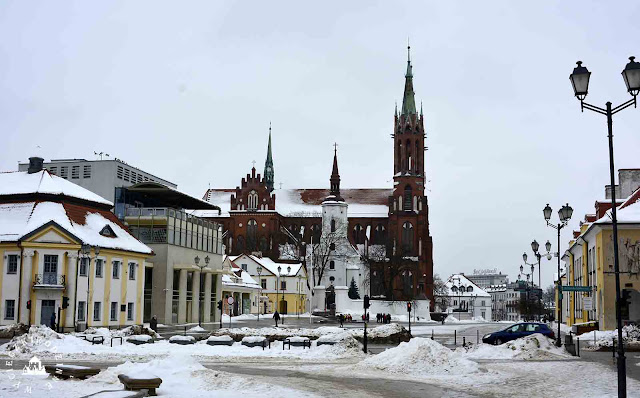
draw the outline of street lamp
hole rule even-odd
[[[261,296],[262,287],[262,283],[261,276],[263,270],[261,266],[257,266],[257,271],[259,278],[259,282],[260,286],[259,290],[258,307],[258,312],[257,310],[258,316],[258,323],[259,321],[259,317],[262,294]]]
[[[301,282],[302,276],[300,275],[297,276],[298,282],[298,307],[297,312],[298,318],[299,320],[301,309],[301,303],[302,305],[301,299],[301,295],[302,287]]]
[[[281,266],[278,266],[277,269],[278,273],[277,278],[277,289],[275,301],[276,301],[276,310],[280,309],[280,310],[282,309],[278,302],[279,297],[280,283],[279,279],[281,274]]]
[[[558,212],[560,222],[557,225],[550,222],[552,210],[548,203],[543,210],[543,214],[548,227],[551,227],[557,230],[557,236],[558,250],[560,247],[560,237],[561,229],[567,225],[573,213],[573,209],[567,204],[561,208]],[[558,309],[557,307],[558,314],[557,318],[558,326],[558,333],[556,341],[556,344],[559,348],[561,345],[560,326],[562,318],[562,290],[561,281],[560,258],[560,253],[558,252],[557,255],[558,260],[557,263],[557,272],[558,278],[557,282],[558,298]],[[546,247],[550,248],[551,244],[547,241]]]
[[[607,119],[609,152],[609,168],[612,191],[611,192],[611,207],[613,238],[615,285],[616,289],[616,313],[618,336],[618,397],[626,397],[626,361],[622,336],[621,295],[619,272],[618,243],[615,185],[615,175],[612,126],[612,116],[622,110],[631,106],[637,107],[636,97],[640,92],[640,63],[635,62],[635,57],[631,56],[622,73],[623,78],[628,92],[633,98],[613,108],[611,102],[606,102],[606,108],[602,108],[583,102],[587,95],[590,74],[580,61],[570,76],[576,97],[580,100],[582,110],[587,109],[605,115]]]

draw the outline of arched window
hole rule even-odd
[[[321,235],[321,229],[319,225],[317,224],[313,224],[311,227],[311,231],[313,242],[318,243],[319,243]]]
[[[397,157],[398,163],[398,171],[404,171],[404,164],[403,147],[402,142],[400,139],[398,142],[398,153]]]
[[[414,230],[413,225],[409,222],[404,222],[402,229],[402,243],[403,255],[411,255],[413,252]]]
[[[375,229],[374,231],[373,240],[373,244],[380,245],[382,245],[386,243],[386,231],[385,227],[381,224],[378,224]]]
[[[406,185],[404,191],[404,195],[403,210],[406,211],[411,211],[412,209],[412,189],[410,185]]]
[[[364,242],[364,231],[361,225],[357,223],[354,227],[352,234],[353,236],[353,240],[354,244],[363,244]]]
[[[468,286],[466,290],[468,292],[473,292],[473,288],[472,286]]]
[[[250,219],[247,223],[247,247],[249,251],[256,251],[258,242],[257,237],[257,223],[255,219]]]
[[[331,232],[335,232],[336,230],[336,223],[335,219],[332,219],[331,222],[331,227],[330,225],[331,231]]]
[[[334,270],[335,268],[335,263],[332,259],[329,264],[329,268],[330,270]]]
[[[330,247],[329,247],[331,251],[333,251],[337,248],[336,247],[335,243],[330,243]]]
[[[248,195],[248,210],[256,210],[258,206],[258,195],[255,190],[252,190]]]
[[[457,293],[458,289],[456,286],[452,286],[451,289],[451,290],[453,293]]]
[[[415,171],[419,174],[421,174],[423,173],[421,167],[421,165],[418,160],[419,159],[421,158],[420,154],[419,143],[417,139],[415,142],[415,167],[414,166]]]
[[[407,140],[406,145],[406,156],[407,160],[406,163],[406,167],[407,171],[411,172],[414,166],[413,163],[412,152],[411,150],[412,146],[410,140]]]
[[[259,246],[261,251],[264,252],[268,251],[268,242],[265,236],[261,236],[259,242]]]
[[[245,249],[245,241],[243,236],[241,235],[239,235],[236,240],[236,252],[241,253],[243,253]]]

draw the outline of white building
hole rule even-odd
[[[445,284],[448,290],[449,306],[446,311],[449,315],[461,320],[468,320],[481,318],[487,320],[492,320],[492,304],[491,295],[478,286],[470,280],[463,274],[453,274]]]

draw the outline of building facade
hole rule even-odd
[[[467,278],[483,289],[493,285],[502,285],[508,283],[508,277],[506,274],[502,274],[501,272],[494,268],[495,269],[474,269],[473,274],[471,275],[465,275]]]
[[[72,182],[98,195],[107,200],[115,203],[115,188],[120,187],[127,187],[138,183],[150,181],[157,182],[173,188],[178,188],[175,184],[132,166],[118,159],[108,160],[61,159],[43,163],[43,166],[52,174]],[[29,168],[29,163],[21,163],[17,166],[19,171],[25,171]]]
[[[127,229],[110,211],[112,203],[43,169],[41,158],[31,158],[27,171],[0,174],[0,237],[0,288],[1,324],[21,323],[51,325],[53,320],[63,330],[82,330],[89,326],[102,327],[141,324],[143,316],[143,291],[146,262],[153,254],[151,249],[132,236]]]
[[[448,292],[448,299],[449,305],[445,312],[451,316],[461,321],[464,320],[481,319],[492,320],[492,296],[470,280],[463,274],[454,274],[449,278],[445,284]]]
[[[222,213],[200,211],[199,216],[223,223],[226,253],[230,255],[253,254],[277,261],[301,262],[311,281],[310,286],[329,288],[332,282],[322,279],[334,277],[333,286],[348,286],[352,280],[366,282],[367,289],[373,298],[393,300],[433,299],[433,285],[432,239],[429,231],[428,202],[425,192],[425,134],[423,113],[416,110],[413,82],[412,63],[408,59],[401,112],[396,109],[393,121],[393,187],[380,189],[340,189],[340,202],[327,204],[327,198],[333,194],[336,177],[331,175],[329,189],[278,189],[274,184],[274,167],[270,133],[265,169],[262,176],[253,168],[235,189],[208,189],[203,199],[222,207]],[[344,266],[346,272],[324,272],[331,265],[328,253],[323,257],[320,271],[316,260],[315,265],[306,253],[313,253],[327,233],[327,219],[324,211],[343,216],[344,235],[352,248],[348,250],[351,259]],[[318,308],[326,306],[327,300],[317,300]],[[356,256],[362,265],[354,265]],[[362,296],[367,292],[361,288]]]

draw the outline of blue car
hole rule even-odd
[[[503,330],[484,335],[482,339],[483,343],[497,345],[536,333],[542,334],[552,339],[555,337],[553,332],[545,323],[528,322],[522,323],[515,324]]]

